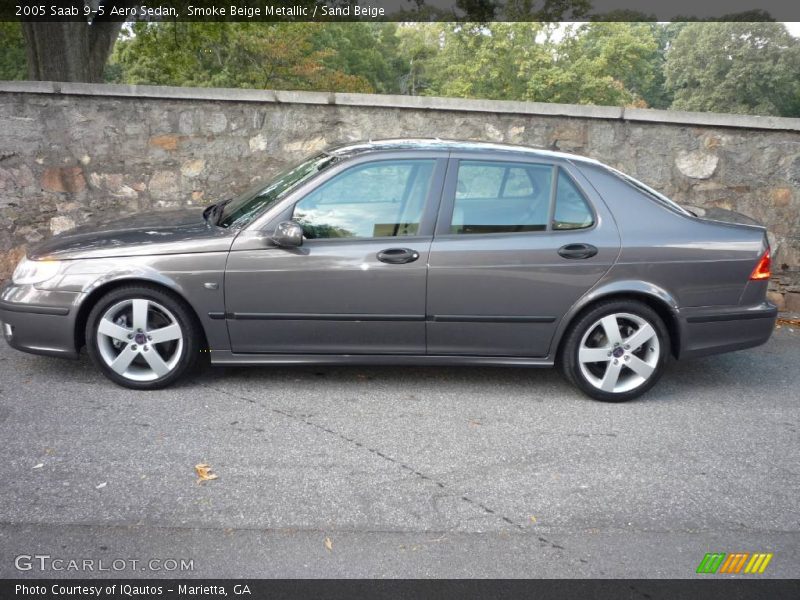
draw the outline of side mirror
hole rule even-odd
[[[301,246],[303,242],[303,230],[301,226],[295,222],[291,221],[286,221],[278,224],[270,238],[273,243],[282,248],[291,248]]]

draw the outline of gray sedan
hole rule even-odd
[[[146,214],[57,236],[31,250],[0,294],[0,320],[6,341],[17,350],[75,358],[84,345],[95,364],[114,382],[134,389],[155,389],[174,383],[207,359],[214,365],[342,364],[559,366],[570,381],[592,398],[620,402],[640,395],[657,383],[667,361],[758,346],[769,339],[778,312],[765,298],[770,271],[769,245],[764,227],[702,220],[635,179],[591,159],[517,146],[433,140],[391,140],[347,145],[319,153],[258,188],[206,208]]]

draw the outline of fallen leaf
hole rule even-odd
[[[470,419],[469,421],[469,425],[472,427],[475,427],[480,426],[483,424],[479,421],[474,419]]]
[[[532,515],[529,518],[531,523],[536,523],[537,521],[536,517]]]
[[[195,471],[201,482],[202,481],[214,480],[218,478],[218,476],[211,472],[212,468],[211,466],[207,464],[202,463],[195,465]]]
[[[43,463],[39,463],[32,468],[34,469],[39,469],[43,467],[44,465]]]
[[[331,552],[333,547],[333,545],[332,541],[330,537],[325,537],[324,541],[324,545],[327,551]]]
[[[103,482],[96,486],[96,489],[101,489],[106,487],[107,486],[107,482]]]

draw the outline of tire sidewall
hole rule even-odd
[[[625,402],[636,398],[644,394],[656,384],[662,375],[669,359],[671,347],[669,333],[661,317],[651,308],[645,304],[634,300],[611,300],[601,303],[582,314],[570,329],[564,348],[562,359],[562,368],[570,381],[586,394],[595,399],[607,402]],[[587,380],[581,371],[578,356],[581,341],[588,328],[604,316],[614,313],[630,313],[645,319],[655,330],[659,341],[660,353],[654,372],[648,380],[638,387],[627,392],[617,393],[601,391]]]
[[[109,379],[122,386],[133,389],[143,390],[158,389],[169,386],[189,372],[196,363],[200,343],[196,334],[196,328],[192,315],[183,302],[172,295],[155,287],[145,286],[125,286],[111,291],[100,299],[91,310],[87,320],[85,335],[87,350],[92,361]],[[96,341],[97,328],[101,318],[110,307],[119,302],[132,299],[146,299],[162,305],[172,313],[181,329],[184,343],[181,356],[176,367],[166,375],[153,381],[133,381],[122,376],[111,369],[105,362],[100,354]]]

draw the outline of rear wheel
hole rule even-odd
[[[610,300],[596,305],[577,320],[567,334],[560,359],[561,369],[569,380],[588,395],[601,401],[622,402],[636,398],[651,388],[662,375],[669,353],[670,343],[668,331],[659,315],[645,304],[631,300]]]
[[[160,288],[147,286],[125,286],[111,291],[94,306],[87,321],[86,337],[88,352],[93,361],[109,379],[123,386],[135,389],[158,389],[170,385],[194,369],[198,361],[202,336],[191,312],[178,298]]]

